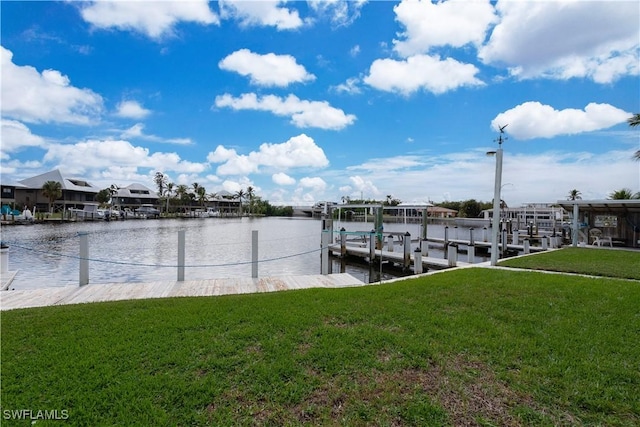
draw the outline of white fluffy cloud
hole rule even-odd
[[[272,26],[279,30],[293,30],[301,27],[304,23],[297,10],[281,7],[287,1],[271,0],[252,1],[236,0],[219,0],[220,16],[225,19],[235,19],[239,21],[241,26]]]
[[[575,77],[589,78],[599,83],[609,83],[625,75],[640,75],[640,62],[638,54],[640,43],[640,27],[638,23],[638,3],[633,1],[608,2],[604,1],[554,1],[532,2],[499,1],[496,6],[502,21],[494,28],[489,41],[479,52],[479,56],[485,63],[493,65],[506,65],[512,74],[523,79],[541,77],[564,79]]]
[[[144,133],[144,129],[145,125],[142,123],[136,123],[136,124],[127,129],[119,135],[120,137],[126,139],[140,139],[154,142],[175,144],[182,145],[190,145],[194,142],[189,138],[163,138],[155,135],[149,134]]]
[[[280,185],[292,185],[296,183],[296,180],[288,175],[282,172],[278,172],[280,173],[273,174],[272,177],[272,181],[277,184]]]
[[[277,144],[263,143],[258,150],[245,155],[239,154],[235,150],[219,146],[206,157],[210,163],[222,163],[217,169],[217,175],[245,175],[258,172],[262,168],[266,167],[271,169],[284,170],[298,168],[322,168],[328,166],[328,161],[322,149],[315,144],[314,140],[306,135],[302,134],[291,138],[286,142]],[[278,178],[284,179],[283,175]]]
[[[327,188],[327,184],[322,178],[316,177],[305,177],[299,180],[299,185],[303,188],[308,188],[312,189],[317,192],[322,192]]]
[[[9,158],[8,153],[19,151],[20,149],[28,147],[38,147],[45,148],[45,140],[41,137],[32,133],[28,127],[19,121],[2,119],[0,123],[1,125],[1,143],[0,147],[3,159]]]
[[[219,23],[218,17],[209,9],[208,0],[192,0],[188,1],[99,1],[83,3],[81,7],[82,18],[97,28],[105,29],[114,28],[139,32],[153,38],[159,38],[173,33],[174,26],[179,22],[193,22],[205,25]]]
[[[126,100],[121,102],[117,105],[115,114],[119,117],[126,118],[141,119],[146,117],[152,112],[149,110],[144,108],[141,104],[136,101],[132,100]]]
[[[369,75],[364,78],[365,83],[377,89],[390,92],[399,92],[404,95],[409,95],[421,89],[437,94],[441,94],[447,91],[456,89],[462,86],[480,86],[485,84],[475,77],[479,70],[473,65],[461,63],[451,58],[441,60],[438,56],[422,55],[414,55],[405,60],[381,59],[375,60],[370,67]]]
[[[493,7],[488,0],[477,1],[461,0],[453,0],[434,3],[430,1],[405,1],[395,6],[396,20],[406,28],[405,32],[399,34],[404,40],[394,40],[395,50],[402,56],[410,56],[415,54],[428,52],[432,46],[446,46],[461,47],[469,43],[479,46],[484,42],[489,26],[497,20]]]
[[[348,26],[354,22],[360,15],[360,10],[367,2],[367,0],[328,0],[323,1],[312,1],[308,2],[308,5],[321,16],[328,16],[332,23],[337,27]]]
[[[96,140],[92,139],[72,144],[50,144],[48,150],[43,159],[45,163],[52,163],[73,174],[83,174],[89,171],[105,169],[105,165],[113,164],[120,167],[139,168],[150,168],[156,170],[171,171],[187,173],[200,173],[206,170],[206,164],[196,163],[182,160],[178,154],[160,152],[150,153],[147,148],[132,145],[130,142],[122,140]]]
[[[583,110],[571,109],[557,110],[548,105],[544,105],[538,102],[526,102],[497,115],[491,124],[495,128],[508,124],[507,132],[518,139],[549,138],[559,135],[566,135],[582,133],[607,128],[626,121],[632,114],[607,104],[590,103]]]
[[[307,72],[304,66],[298,64],[295,58],[290,55],[278,55],[271,53],[263,55],[258,54],[246,49],[240,49],[224,58],[219,63],[219,67],[224,70],[236,72],[243,76],[248,76],[253,84],[263,86],[272,86],[285,87],[293,83],[303,83],[315,80],[315,76]]]
[[[268,95],[260,97],[254,93],[247,93],[236,98],[229,94],[217,96],[214,105],[218,107],[227,107],[236,110],[251,110],[268,111],[279,116],[291,116],[291,122],[298,128],[314,127],[323,129],[338,130],[352,124],[356,119],[355,115],[345,114],[342,110],[331,106],[325,101],[313,101],[301,100],[293,94],[283,98],[273,95]]]
[[[366,179],[358,175],[349,177],[351,184],[351,189],[356,193],[362,193],[367,195],[367,197],[372,197],[379,196],[380,192],[372,180]]]
[[[71,85],[68,77],[55,70],[45,70],[40,73],[32,66],[18,66],[12,62],[13,53],[0,45],[1,90],[2,94],[2,115],[8,117],[31,123],[65,123],[87,125],[96,121],[102,110],[102,97],[88,89],[80,89]]]

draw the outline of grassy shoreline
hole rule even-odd
[[[640,329],[640,284],[634,281],[472,268],[387,284],[345,289],[316,289],[268,294],[116,302],[2,312],[2,409],[68,410],[70,425],[462,425],[639,425],[640,403],[636,395],[640,385],[638,333]],[[551,253],[558,257],[568,256],[564,250]]]

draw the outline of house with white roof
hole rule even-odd
[[[33,177],[18,181],[14,191],[14,196],[16,207],[23,208],[27,207],[33,210],[42,212],[49,210],[49,199],[43,194],[42,187],[48,181],[55,181],[61,184],[62,193],[61,197],[54,202],[53,207],[56,212],[64,211],[69,208],[77,208],[82,209],[85,204],[95,204],[95,197],[101,189],[83,179],[65,176],[60,170],[56,169]]]

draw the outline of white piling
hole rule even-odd
[[[394,244],[393,235],[389,235],[387,241],[387,249],[389,252],[393,252],[394,250]]]
[[[329,273],[329,230],[323,230],[321,234],[321,275],[328,275]]]
[[[482,241],[485,242],[489,241],[488,240],[488,230],[486,226],[484,227],[483,228]]]
[[[514,230],[512,234],[512,242],[514,245],[518,245],[519,243],[519,232],[518,230]]]
[[[184,281],[185,275],[185,238],[186,230],[178,230],[178,244],[177,281],[181,282]]]
[[[444,231],[444,246],[443,250],[445,259],[449,258],[448,257],[449,237],[448,233],[449,229],[449,227],[447,226],[445,226]]]
[[[8,273],[9,269],[9,247],[3,244],[0,250],[0,271],[3,275],[4,274]]]
[[[369,257],[370,258],[369,262],[372,263],[375,261],[375,247],[376,241],[375,234],[375,230],[370,231],[369,248],[370,252]]]
[[[448,262],[448,266],[451,267],[456,267],[457,265],[457,244],[454,243],[449,245],[447,250],[448,258],[447,256]]]
[[[528,238],[525,238],[523,242],[524,250],[524,254],[529,254],[530,252],[530,242]]]
[[[475,260],[475,246],[474,233],[474,229],[470,227],[470,237],[468,249],[467,253],[468,257],[468,263],[473,263]]]
[[[252,278],[258,278],[258,230],[252,230]],[[328,251],[328,243],[324,246],[326,246]],[[323,233],[323,239],[325,234],[329,233]]]
[[[417,246],[414,252],[414,274],[420,274],[423,272],[422,257],[421,249]]]
[[[429,244],[428,239],[427,241],[426,238],[420,241],[422,256],[427,257],[428,255],[428,250]]]
[[[404,269],[406,270],[410,268],[411,260],[411,236],[409,232],[406,232],[404,236]]]
[[[549,237],[548,236],[544,236],[541,238],[541,242],[542,248],[543,250],[547,250],[549,245],[549,240],[548,242]]]
[[[79,256],[80,260],[79,273],[79,285],[82,286],[89,284],[89,254],[88,233],[82,232],[77,235],[79,235],[79,250],[80,252]]]
[[[507,242],[507,230],[505,229],[503,229],[501,235],[502,246],[501,247],[502,251],[501,251],[503,259],[505,257],[508,249]]]

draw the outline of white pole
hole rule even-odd
[[[493,266],[497,265],[498,255],[499,251],[498,246],[498,239],[500,219],[500,194],[501,186],[502,164],[503,151],[501,147],[496,152],[496,165],[493,208],[492,229],[491,261],[491,265]]]
[[[422,253],[418,246],[414,252],[414,273],[416,274],[420,274],[423,272],[422,257]]]
[[[252,278],[258,278],[258,230],[252,230]],[[323,235],[324,238],[324,232]]]
[[[0,263],[0,271],[3,275],[4,274],[8,273],[9,269],[9,247],[7,246],[3,243],[1,248],[0,251],[0,258],[1,256]]]
[[[573,221],[572,246],[577,248],[578,244],[579,221],[578,217],[579,215],[579,208],[577,203],[574,203],[573,208]]]
[[[328,275],[329,273],[329,230],[323,230],[321,234],[321,275]]]
[[[79,285],[82,286],[89,284],[89,254],[88,233],[82,231],[79,235],[80,245],[79,249],[80,253],[79,280]]]
[[[178,260],[177,277],[177,281],[181,282],[184,281],[185,273],[185,230],[178,230]]]

